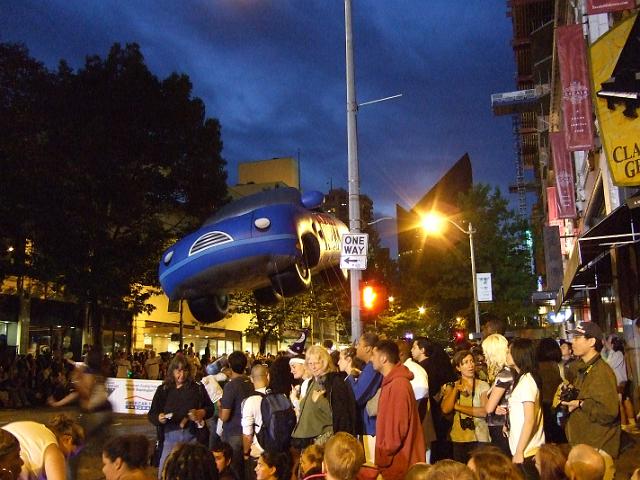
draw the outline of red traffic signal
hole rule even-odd
[[[456,329],[454,332],[454,340],[456,343],[460,343],[465,341],[466,337],[466,330]]]
[[[386,287],[377,283],[369,282],[362,282],[360,286],[361,308],[362,311],[368,314],[374,315],[379,313],[387,307],[388,303],[388,297]]]

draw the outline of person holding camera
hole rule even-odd
[[[483,443],[489,443],[491,439],[487,423],[485,419],[486,415],[485,405],[488,391],[490,387],[488,383],[476,378],[474,357],[470,350],[462,350],[455,353],[452,360],[453,365],[460,375],[459,380],[445,385],[441,407],[443,414],[454,412],[454,416],[450,434],[453,445],[453,460],[466,464],[470,457],[471,451]]]
[[[569,332],[573,334],[573,350],[579,361],[576,379],[571,387],[577,390],[576,399],[564,400],[560,403],[566,407],[570,417],[566,420],[565,431],[568,440],[571,445],[586,444],[605,451],[615,459],[619,453],[621,429],[618,404],[617,383],[615,375],[612,369],[600,355],[603,347],[603,334],[599,326],[592,322],[582,322],[576,329]],[[568,397],[561,392],[561,399]]]

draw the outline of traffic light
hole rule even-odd
[[[462,329],[457,329],[455,330],[454,331],[454,342],[457,343],[461,343],[465,341],[466,339],[466,330]]]
[[[361,298],[361,310],[368,315],[377,315],[387,308],[388,304],[388,299],[387,290],[385,286],[375,282],[361,282],[360,286]]]

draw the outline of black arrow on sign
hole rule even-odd
[[[356,258],[354,259],[350,257],[343,260],[345,261],[343,262],[348,263],[355,263],[359,262],[359,259]]]

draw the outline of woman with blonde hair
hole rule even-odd
[[[491,443],[506,454],[510,455],[508,440],[503,431],[507,415],[500,415],[495,413],[497,407],[506,408],[515,373],[507,365],[507,357],[509,348],[507,339],[503,335],[497,334],[491,334],[481,343],[487,365],[489,382],[492,386],[487,393],[487,400],[485,406],[487,414],[486,418],[491,438]]]
[[[300,416],[297,424],[292,434],[292,446],[300,451],[312,443],[324,444],[331,435],[340,431],[345,431],[355,435],[355,421],[356,415],[355,400],[351,388],[335,370],[333,362],[328,351],[322,346],[314,345],[307,350],[305,359],[307,367],[312,376],[309,384],[307,393],[300,403]]]

